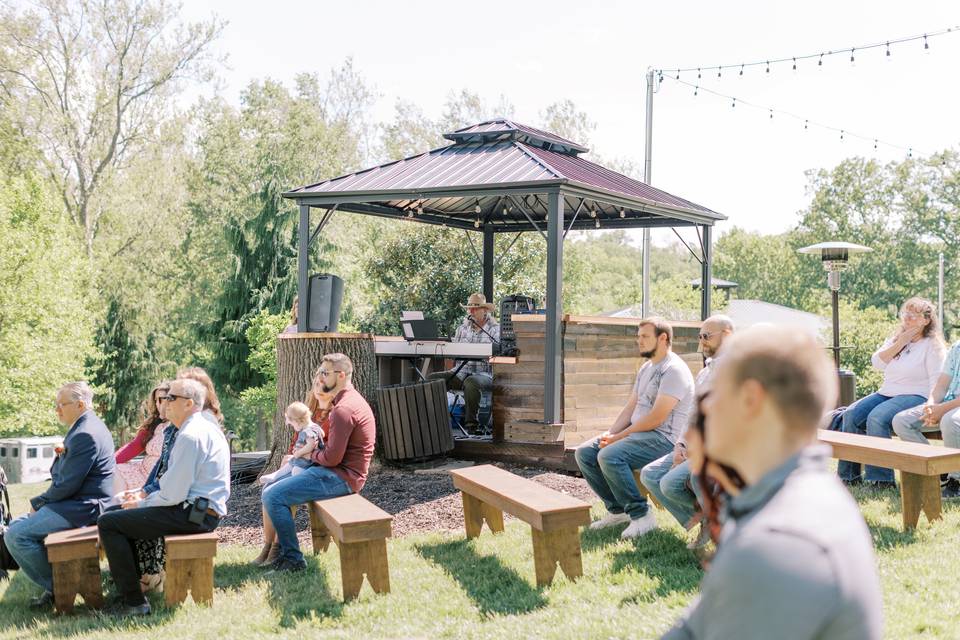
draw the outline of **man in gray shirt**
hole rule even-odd
[[[637,339],[641,357],[649,359],[639,369],[633,390],[625,406],[608,431],[582,444],[575,452],[577,464],[591,488],[603,501],[609,514],[590,526],[595,529],[629,523],[621,535],[624,539],[638,537],[657,527],[655,519],[633,476],[633,472],[671,452],[676,441],[687,425],[693,407],[694,381],[690,370],[680,357],[672,352],[672,327],[662,318],[648,318],[640,322]]]
[[[704,401],[706,473],[717,463],[732,467],[744,481],[744,488],[729,499],[718,551],[702,583],[700,597],[678,623],[662,637],[670,640],[748,638],[843,640],[874,640],[882,636],[881,595],[871,537],[855,502],[829,467],[830,448],[816,444],[817,425],[826,409],[835,405],[838,384],[835,371],[816,340],[800,332],[771,327],[747,330],[728,339],[723,358],[712,375],[710,393]]]

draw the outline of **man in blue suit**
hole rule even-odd
[[[111,497],[114,468],[114,448],[111,434],[100,418],[92,411],[93,399],[92,389],[84,382],[74,382],[64,385],[57,393],[56,409],[58,420],[69,428],[65,437],[62,453],[56,457],[51,468],[52,483],[44,493],[31,499],[31,513],[13,521],[4,537],[4,542],[26,576],[44,589],[44,593],[30,603],[35,607],[47,607],[53,604],[52,570],[48,560],[44,542],[47,535],[55,532],[94,524]]]

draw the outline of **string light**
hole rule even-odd
[[[474,209],[475,213],[478,215],[480,214],[482,210],[480,205],[479,204],[479,200],[478,202]]]
[[[840,139],[844,141],[848,138],[858,139],[873,144],[875,150],[882,144],[887,147],[908,152],[908,156],[912,158],[912,148],[886,141],[874,136],[867,136],[853,133],[846,129],[829,125],[819,122],[812,121],[808,118],[791,112],[765,105],[761,105],[742,100],[734,96],[727,95],[713,90],[709,88],[696,85],[697,89],[717,97],[731,100],[731,107],[735,108],[739,102],[750,108],[767,111],[768,119],[772,119],[775,113],[795,120],[802,121],[804,130],[808,130],[812,127],[835,132],[840,135]],[[695,85],[680,80],[668,74],[665,78],[693,88]]]
[[[621,218],[625,218],[626,216],[625,210],[622,207],[619,212],[620,219]]]
[[[476,219],[474,223],[474,227],[479,229],[481,225],[479,218],[477,219]]]
[[[503,207],[502,210],[502,214],[503,216],[507,216],[508,215],[508,211],[507,207]]]
[[[698,94],[699,85],[695,87],[694,96],[697,96]]]
[[[597,212],[595,208],[590,210],[590,217],[592,218],[596,218],[597,216]]]
[[[600,229],[600,221],[598,220],[596,220],[595,225],[596,229]]]
[[[960,30],[960,26],[952,26],[947,28],[921,34],[870,43],[831,49],[807,54],[777,58],[762,59],[752,62],[741,62],[738,75],[742,76],[746,67],[764,66],[766,73],[770,73],[771,66],[783,62],[791,62],[793,71],[797,69],[797,61],[816,58],[818,67],[822,67],[824,57],[850,52],[853,63],[855,58],[855,52],[883,47],[886,51],[886,57],[891,57],[890,49],[892,45],[922,40],[924,50],[929,51],[929,38],[951,34]],[[676,78],[682,73],[696,71],[698,79],[702,79],[702,70],[716,69],[718,78],[722,76],[722,69],[738,66],[734,64],[716,64],[712,65],[703,65],[687,68],[676,68]],[[657,71],[662,73],[663,69]]]

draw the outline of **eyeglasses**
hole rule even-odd
[[[318,371],[318,375],[322,377],[325,377],[333,373],[340,373],[344,371],[338,370],[329,370],[321,369]]]
[[[927,317],[927,313],[923,313],[905,312],[907,311],[899,313],[901,320],[914,320]]]
[[[712,336],[717,334],[721,332],[718,331],[717,332],[705,333],[699,333],[698,336],[699,340],[704,341],[709,340]]]
[[[185,396],[173,394],[168,393],[167,395],[158,397],[158,401],[163,401],[172,402],[179,398],[184,399],[188,398]]]
[[[74,400],[76,401],[65,402],[61,403],[62,402],[56,402],[55,405],[55,409],[59,410],[65,406],[72,405],[70,404],[75,404],[79,401]]]

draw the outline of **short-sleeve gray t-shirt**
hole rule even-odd
[[[677,440],[687,427],[694,407],[694,379],[690,370],[682,358],[670,351],[660,363],[649,361],[642,366],[638,372],[634,388],[637,400],[630,422],[632,424],[651,411],[658,395],[665,394],[678,399],[678,403],[664,421],[655,430],[660,432],[672,442]]]

